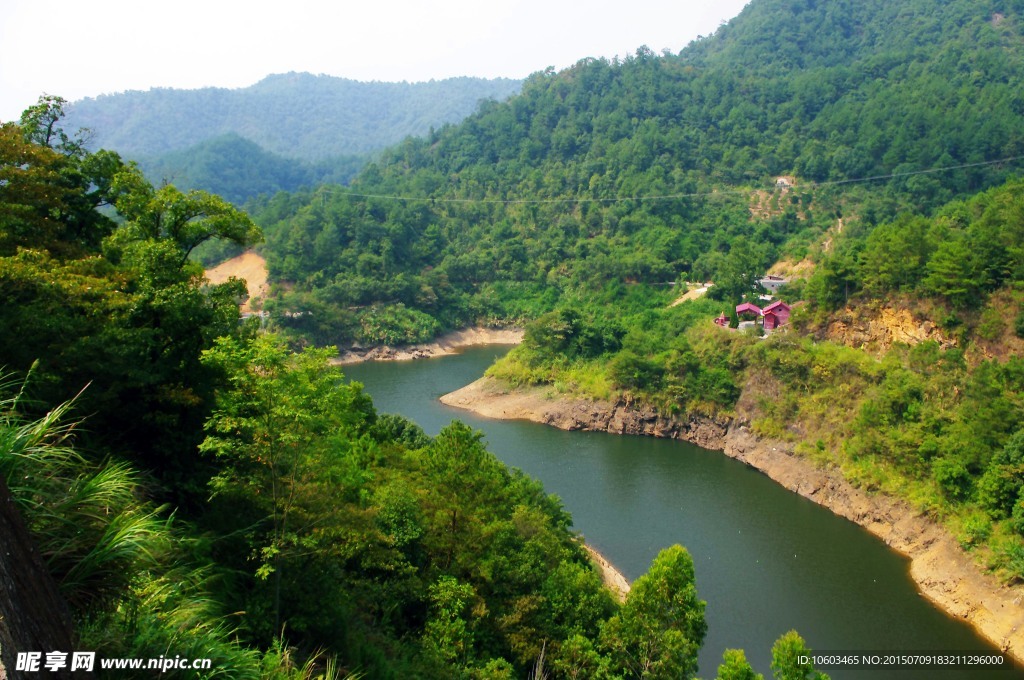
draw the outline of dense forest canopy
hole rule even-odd
[[[93,151],[60,124],[65,102],[49,97],[0,130],[0,352],[9,375],[0,404],[0,469],[73,613],[82,641],[110,656],[157,656],[172,648],[218,659],[222,675],[284,677],[365,672],[374,677],[693,677],[706,626],[690,555],[680,546],[665,548],[623,604],[611,598],[572,532],[570,515],[534,481],[498,463],[472,430],[456,422],[433,438],[403,418],[378,414],[358,384],[348,383],[321,344],[410,342],[468,323],[526,323],[526,341],[490,372],[511,384],[549,384],[577,394],[646,403],[669,415],[744,419],[756,434],[794,442],[799,453],[836,466],[863,488],[896,494],[942,522],[1006,580],[1024,579],[1024,410],[1021,165],[1024,4],[1012,1],[757,0],[724,28],[675,55],[640,49],[624,60],[583,60],[567,70],[534,73],[508,101],[487,101],[469,119],[390,146],[351,183],[261,197],[250,204],[256,223],[219,196],[153,183],[111,151]],[[238,321],[239,281],[210,286],[193,255],[214,239],[251,247],[263,239],[271,273],[280,285],[267,305],[281,336]],[[768,337],[715,327],[711,316],[757,294],[756,278],[777,261],[805,262],[814,273],[782,290],[797,306],[789,331]],[[896,304],[930,317],[937,338],[872,354],[831,341],[833,321]],[[209,145],[277,169],[277,160],[250,145],[281,151],[237,126]],[[773,649],[775,677],[815,677],[798,659],[807,648],[794,632]],[[686,279],[716,281],[705,299],[670,307]],[[729,650],[718,677],[756,677],[741,651]],[[258,95],[311,77],[291,75],[264,80]],[[201,90],[194,106],[213,106],[223,93]]]
[[[858,484],[895,493],[948,524],[964,545],[1009,579],[1024,578],[1024,549],[1017,425],[1024,415],[1019,360],[1022,333],[1020,175],[1024,158],[1023,53],[1024,5],[999,1],[820,2],[769,0],[750,4],[738,18],[677,54],[657,55],[643,47],[624,60],[585,59],[567,70],[532,74],[519,96],[486,105],[466,121],[392,147],[345,188],[272,197],[252,206],[268,238],[264,248],[273,278],[287,283],[267,305],[285,331],[318,343],[399,343],[425,340],[443,329],[474,323],[527,323],[526,342],[490,371],[510,384],[552,384],[589,397],[639,399],[669,414],[733,418],[744,394],[756,394],[766,380],[782,391],[747,415],[760,435],[800,439],[808,454],[835,462]],[[709,319],[762,293],[755,281],[777,263],[814,274],[780,291],[798,306],[791,329],[817,340],[781,336],[766,342],[740,333],[722,335]],[[828,343],[837,314],[849,324],[888,305],[907,308],[940,338],[878,357]],[[670,308],[682,281],[715,281],[706,299]],[[858,417],[844,418],[827,407],[847,403]]]
[[[136,167],[109,151],[89,152],[60,126],[64,100],[46,96],[17,123],[0,124],[0,352],[5,365],[0,387],[0,492],[5,521],[18,514],[71,613],[78,648],[97,651],[98,658],[211,659],[205,678],[415,677],[509,678],[533,673],[550,677],[693,678],[707,627],[690,554],[679,545],[664,549],[621,604],[607,590],[559,501],[522,473],[507,468],[484,448],[480,434],[455,421],[433,438],[401,417],[378,414],[358,383],[348,383],[326,349],[290,350],[281,339],[239,319],[240,281],[210,285],[190,253],[213,238],[251,247],[262,237],[250,218],[217,195],[149,184]],[[780,673],[805,673],[803,640],[790,632],[772,650]],[[0,554],[0,574],[38,581],[35,562],[17,562],[9,549]],[[742,652],[730,649],[722,663],[728,673],[753,673]],[[7,626],[28,614],[0,610],[0,640],[19,640]],[[18,648],[0,648],[0,670],[16,668]],[[197,677],[176,666],[167,677]]]
[[[812,253],[826,231],[838,225],[874,225],[907,209],[926,213],[949,201],[1000,183],[1020,167],[1024,154],[1021,39],[1022,15],[1011,2],[756,2],[712,37],[694,43],[679,54],[656,55],[644,47],[623,61],[587,59],[564,71],[534,73],[512,100],[489,103],[464,122],[394,146],[356,178],[350,190],[327,187],[305,197],[279,197],[252,207],[267,235],[266,252],[274,278],[294,284],[291,294],[279,296],[280,308],[309,313],[291,318],[303,333],[325,342],[388,342],[420,340],[443,328],[483,320],[533,318],[562,299],[609,287],[726,277],[738,266],[763,270],[782,257],[797,261]],[[777,177],[792,177],[792,188],[778,190]],[[789,48],[798,33],[800,49]]]
[[[290,158],[267,151],[254,142],[235,133],[227,133],[221,136],[211,138],[189,148],[170,152],[161,156],[139,159],[139,165],[145,175],[157,182],[165,181],[185,189],[200,189],[215,193],[238,205],[262,194],[272,195],[282,191],[292,191],[325,183],[347,184],[369,160],[368,156],[355,155],[335,157],[319,161],[308,161]]]

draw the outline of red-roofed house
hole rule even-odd
[[[737,315],[742,317],[742,315],[747,314],[752,315],[756,318],[762,315],[762,310],[757,306],[750,302],[746,302],[736,306],[736,311]]]
[[[772,303],[763,309],[761,313],[763,317],[763,326],[765,330],[772,330],[787,323],[790,317],[791,309],[786,303],[780,300]]]

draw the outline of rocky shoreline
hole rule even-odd
[[[818,467],[811,461],[795,454],[791,444],[759,438],[751,431],[742,413],[734,420],[691,419],[679,420],[661,415],[649,408],[622,402],[595,401],[554,394],[550,388],[510,389],[493,378],[485,377],[440,399],[443,403],[497,419],[524,419],[569,430],[588,430],[681,439],[706,448],[723,450],[725,454],[756,468],[781,485],[866,528],[912,561],[910,573],[923,595],[950,614],[965,621],[1019,663],[1024,662],[1024,586],[1006,586],[979,568],[946,530],[905,503],[881,494],[869,494],[847,483],[838,469]]]

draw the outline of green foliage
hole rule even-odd
[[[219,199],[199,192],[183,194],[170,185],[157,190],[110,152],[87,153],[67,138],[58,125],[59,107],[46,99],[26,120],[27,128],[6,124],[0,133],[0,172],[11,180],[0,183],[0,198],[5,204],[0,224],[0,291],[7,303],[0,312],[0,350],[10,370],[25,372],[38,360],[34,390],[42,411],[91,383],[79,406],[86,412],[94,412],[90,431],[82,434],[89,442],[126,452],[165,481],[173,481],[178,501],[197,490],[195,480],[205,472],[194,465],[194,451],[213,381],[199,363],[199,354],[217,336],[239,332],[236,297],[243,291],[240,281],[207,287],[200,269],[186,261],[189,251],[203,241],[221,237],[247,245],[260,237],[251,220]],[[114,205],[120,224],[106,216],[98,207]],[[29,140],[38,139],[58,144],[54,149]]]
[[[722,304],[704,300],[669,308],[675,280],[713,277],[717,294],[731,300],[756,293],[755,277],[780,257],[810,254],[820,262],[806,287],[809,324],[850,301],[898,295],[933,298],[938,323],[967,341],[988,296],[1022,281],[1022,180],[1006,181],[1019,154],[1020,9],[968,2],[842,3],[755,3],[735,22],[677,55],[656,56],[645,48],[625,60],[585,60],[561,73],[536,73],[508,103],[487,102],[470,119],[387,149],[345,188],[260,198],[252,203],[265,229],[272,278],[290,283],[268,306],[283,329],[316,342],[412,342],[469,322],[530,322],[526,342],[495,370],[519,380],[610,396],[618,388],[669,414],[730,411],[743,384],[752,386],[759,432],[816,438],[815,456],[834,458],[856,482],[909,497],[927,512],[959,516],[965,544],[992,547],[993,564],[1020,578],[1023,517],[1018,450],[1024,369],[1020,359],[988,360],[930,343],[893,349],[882,359],[783,333],[761,340],[711,326]],[[43,411],[93,379],[82,406],[96,414],[89,441],[151,469],[157,494],[182,501],[181,511],[206,538],[180,572],[145,560],[173,534],[137,492],[129,466],[115,461],[106,474],[63,479],[76,507],[92,508],[78,484],[125,512],[81,522],[102,553],[74,552],[72,592],[96,592],[75,604],[128,630],[126,646],[143,648],[175,628],[224,641],[225,629],[192,625],[200,612],[238,611],[237,645],[261,650],[268,674],[297,671],[288,648],[324,649],[373,676],[509,677],[547,668],[566,676],[693,677],[706,626],[689,555],[679,546],[661,553],[621,608],[612,601],[571,532],[570,517],[537,483],[499,464],[472,429],[455,423],[433,438],[403,421],[378,417],[358,386],[346,384],[323,351],[291,352],[237,324],[238,283],[208,287],[188,256],[214,237],[251,245],[258,237],[249,219],[215,196],[151,185],[112,154],[90,154],[58,128],[63,101],[43,99],[20,124],[0,127],[0,329],[0,353],[22,372],[38,358]],[[807,645],[793,632],[776,642],[772,666],[777,678],[819,677],[798,658]],[[730,652],[719,675],[751,676],[743,657]],[[780,173],[797,176],[795,189],[766,192]],[[170,614],[133,618],[142,602]],[[204,458],[194,453],[205,421]],[[96,210],[113,204],[120,222]],[[38,527],[60,523],[40,514]]]
[[[778,639],[772,647],[772,659],[771,666],[775,680],[828,680],[828,676],[814,669],[809,659],[811,652],[800,635],[795,631],[789,631]]]
[[[961,532],[959,536],[960,545],[965,549],[970,549],[980,545],[984,545],[991,535],[992,529],[992,523],[989,518],[980,513],[970,515],[964,518]]]
[[[38,420],[25,422],[17,411],[21,406],[18,398],[5,398],[0,404],[0,468],[23,513],[29,514],[29,529],[43,540],[38,542],[39,553],[59,583],[64,596],[72,605],[83,608],[106,606],[117,600],[128,587],[134,571],[152,566],[154,552],[165,550],[163,525],[152,508],[148,508],[136,498],[136,477],[124,464],[115,464],[99,467],[91,465],[70,446],[75,424],[65,422],[71,403],[62,404]]]
[[[620,612],[608,620],[602,631],[602,643],[609,652],[614,667],[629,677],[660,678],[693,678],[697,670],[697,653],[703,641],[707,628],[704,616],[705,602],[697,598],[692,559],[683,547],[676,545],[661,551],[646,574],[635,582]]]
[[[210,678],[259,678],[259,653],[238,644],[211,592],[209,569],[188,564],[183,551],[175,548],[190,541],[166,516],[166,508],[153,508],[143,500],[138,475],[122,462],[99,465],[91,463],[74,448],[74,435],[80,424],[67,420],[72,403],[63,403],[40,419],[28,419],[22,416],[24,387],[20,387],[13,397],[5,395],[0,401],[0,474],[13,483],[10,488],[41,555],[73,610],[81,643],[107,657],[160,657],[170,649],[189,658],[212,658],[214,665]],[[14,391],[15,385],[4,383],[4,392]]]
[[[348,155],[312,162],[267,151],[254,142],[233,131],[201,141],[193,146],[167,153],[155,158],[138,157],[138,162],[145,175],[155,181],[161,178],[173,178],[174,184],[184,190],[199,189],[219,195],[236,205],[241,205],[260,195],[270,196],[283,191],[296,191],[302,188],[326,183],[347,184],[367,161],[364,156]]]
[[[995,455],[978,481],[977,490],[979,503],[993,519],[1006,519],[1013,513],[1019,498],[1024,498],[1020,493],[1024,485],[1024,430],[1018,430],[1007,442],[1004,448]]]
[[[286,583],[282,572],[307,563],[306,552],[317,547],[326,552],[329,544],[352,530],[322,499],[327,492],[341,499],[356,499],[367,479],[361,458],[370,445],[367,433],[375,415],[369,399],[355,386],[339,386],[341,373],[327,365],[329,350],[306,349],[301,355],[291,355],[273,336],[265,335],[246,343],[223,337],[203,358],[225,375],[232,389],[219,392],[216,407],[206,426],[208,435],[199,448],[220,460],[220,471],[211,481],[212,492],[226,503],[244,505],[255,521],[246,536],[256,578],[272,581],[270,631],[278,630],[282,616],[282,594],[291,604],[304,593],[283,590],[301,580],[292,574]],[[334,544],[333,549],[343,551],[347,546]]]
[[[747,660],[743,650],[730,649],[726,649],[723,654],[723,662],[719,666],[717,671],[716,680],[763,680],[763,676],[755,672]]]
[[[622,330],[606,321],[583,318],[580,312],[570,307],[561,309],[542,315],[535,321],[527,325],[524,337],[524,343],[527,348],[544,357],[587,358],[594,358],[616,350],[621,346]]]
[[[202,522],[226,542],[214,556],[240,580],[230,594],[234,607],[259,614],[246,619],[245,636],[262,645],[270,644],[281,621],[305,646],[324,646],[378,675],[415,667],[430,675],[484,674],[504,668],[524,669],[538,657],[546,640],[558,651],[560,641],[579,634],[595,641],[603,621],[614,612],[614,601],[569,531],[571,521],[555,499],[544,495],[539,485],[516,471],[509,471],[483,447],[479,434],[456,422],[431,439],[401,418],[378,418],[357,384],[344,384],[338,371],[328,365],[326,351],[307,349],[298,355],[288,352],[272,335],[244,341],[222,338],[203,358],[226,376],[230,386],[219,393],[202,450],[216,457],[220,470],[211,483],[215,498]],[[371,651],[387,647],[392,659]]]
[[[745,237],[734,238],[727,254],[722,258],[715,275],[715,285],[709,292],[712,298],[722,300],[732,306],[747,300],[756,300],[758,295],[764,291],[759,282],[767,266],[764,247],[757,248]]]
[[[1012,513],[1011,524],[1012,530],[1019,535],[1024,536],[1024,499],[1020,499],[1015,505]]]
[[[436,335],[440,328],[440,323],[430,316],[415,309],[410,309],[400,304],[381,307],[375,306],[359,314],[358,319],[360,329],[356,337],[360,341],[373,344],[395,345],[410,344],[428,341]]]
[[[608,370],[611,378],[616,387],[628,390],[634,390],[640,388],[657,389],[660,385],[663,374],[663,368],[654,362],[639,356],[630,350],[625,350],[617,354],[609,363]]]
[[[1011,197],[995,202],[977,225],[936,227],[920,217],[901,218],[872,234],[860,253],[838,247],[848,236],[911,211],[922,213],[1005,181],[1014,167],[990,161],[1019,156],[1020,113],[1012,83],[1024,75],[1019,49],[1020,17],[1010,8],[918,0],[903,14],[882,2],[844,3],[841,8],[768,2],[676,55],[656,56],[644,48],[624,60],[585,59],[560,73],[545,71],[527,78],[518,97],[487,104],[463,122],[393,146],[360,173],[349,191],[338,188],[307,197],[288,214],[265,221],[272,276],[296,285],[282,300],[283,310],[316,301],[339,342],[357,339],[341,311],[399,302],[429,315],[443,328],[497,319],[520,322],[633,283],[660,285],[685,278],[717,281],[710,294],[733,303],[757,292],[756,279],[781,255],[806,255],[831,227],[837,244],[806,289],[807,297],[833,309],[861,290],[927,292],[968,308],[1019,269],[1020,235],[990,228],[1019,209]],[[778,175],[795,175],[795,187],[777,188]],[[521,293],[513,299],[492,293],[503,288]]]
[[[1024,208],[1021,197],[1022,180],[1015,179],[965,200],[947,204],[932,218],[902,216],[893,222],[877,225],[865,238],[854,235],[819,267],[808,287],[815,301],[827,308],[834,308],[840,300],[835,289],[842,284],[846,297],[861,290],[865,296],[880,297],[896,293],[941,297],[954,311],[981,308],[990,294],[1008,284],[1021,281],[1024,274],[1024,253],[1017,244],[1022,237],[1020,216]]]
[[[0,126],[0,256],[14,255],[18,248],[41,249],[59,257],[80,257],[92,251],[114,228],[114,222],[95,209],[111,200],[111,180],[122,165],[116,155],[104,151],[90,156],[69,140],[52,118],[60,109],[52,110],[43,97],[40,106],[48,111],[45,123],[30,117],[28,122],[41,128],[24,128],[8,123]],[[35,141],[36,138],[58,144],[57,148]]]

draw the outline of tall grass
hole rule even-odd
[[[105,657],[212,659],[210,671],[169,671],[165,677],[252,679],[261,678],[300,679],[337,678],[340,674],[336,661],[315,655],[300,664],[282,639],[266,653],[240,645],[212,594],[210,568],[193,564],[184,549],[190,541],[174,524],[167,507],[154,507],[143,498],[137,474],[125,462],[92,463],[74,449],[74,433],[78,423],[68,418],[74,402],[66,402],[34,421],[20,415],[24,394],[23,385],[0,375],[0,468],[40,553],[74,612],[80,648],[94,650]]]

